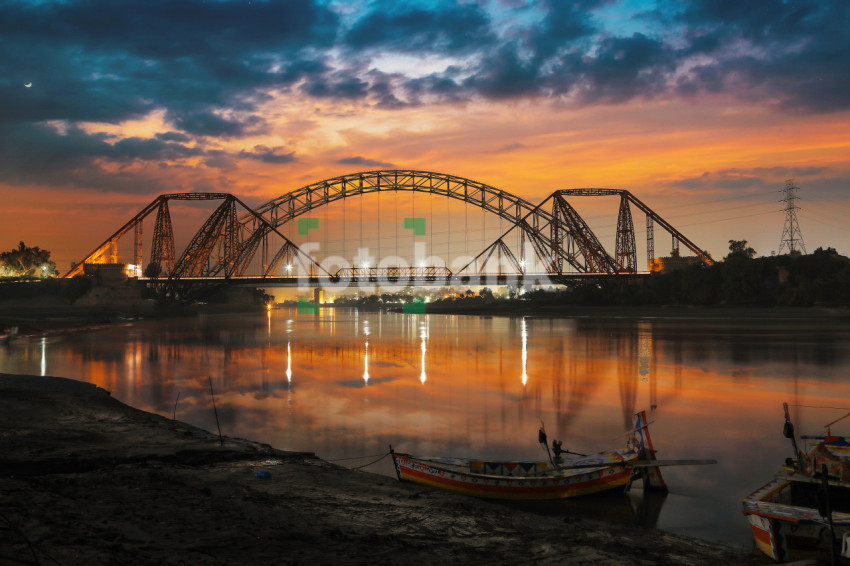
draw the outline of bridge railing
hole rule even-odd
[[[445,279],[452,276],[452,271],[445,267],[436,267],[432,266],[418,267],[391,267],[357,267],[341,268],[336,272],[335,277],[339,279],[385,279],[389,280],[396,279],[436,279],[440,278]]]

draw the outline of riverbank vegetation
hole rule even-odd
[[[627,276],[589,282],[565,288],[548,287],[525,291],[511,288],[495,292],[489,289],[444,292],[430,298],[426,306],[426,312],[491,311],[497,312],[537,311],[566,306],[666,306],[721,307],[811,307],[815,306],[850,307],[850,258],[840,255],[832,248],[819,248],[809,255],[798,254],[755,258],[755,251],[744,241],[730,241],[730,252],[724,259],[710,266],[699,263],[680,269],[631,278]],[[411,289],[396,293],[386,293],[364,297],[338,299],[335,304],[368,308],[386,308],[411,303],[415,296]]]
[[[51,251],[41,249],[37,246],[33,247],[26,246],[22,240],[18,247],[8,251],[0,252],[0,277],[54,277],[58,275],[55,264],[50,258]]]

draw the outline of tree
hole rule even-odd
[[[747,246],[747,240],[729,240],[729,244],[730,254],[726,257],[740,257],[748,259],[752,259],[755,256],[756,252],[753,248]]]
[[[28,248],[22,240],[16,249],[0,253],[0,275],[10,277],[36,276],[45,277],[54,277],[58,275],[55,264],[50,258],[50,251],[41,249],[37,247]]]

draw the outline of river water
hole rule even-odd
[[[282,449],[308,451],[351,468],[385,455],[390,444],[399,451],[424,455],[546,459],[536,435],[542,421],[550,439],[560,438],[571,451],[586,453],[621,446],[635,410],[651,411],[651,434],[660,459],[717,459],[716,465],[663,468],[670,492],[663,500],[644,498],[639,488],[624,496],[566,503],[569,509],[623,521],[657,525],[660,529],[749,548],[750,534],[739,500],[766,482],[792,450],[782,435],[782,402],[790,403],[798,433],[819,434],[823,425],[850,411],[850,370],[850,322],[831,319],[655,318],[576,317],[570,318],[428,315],[324,309],[317,313],[275,308],[268,312],[136,321],[62,336],[22,339],[0,348],[0,372],[60,376],[95,383],[129,405],[179,419],[216,433],[216,411],[223,434],[265,442]],[[395,477],[389,458],[366,469]],[[849,418],[833,428],[833,433],[850,433]]]

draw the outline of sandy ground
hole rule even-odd
[[[507,506],[405,484],[383,476],[345,469],[304,453],[283,452],[263,444],[226,437],[222,446],[217,436],[192,426],[128,407],[91,384],[60,378],[0,374],[0,564],[396,564],[431,562],[447,564],[639,564],[728,565],[765,563],[757,555],[729,550],[655,530],[628,528],[580,518],[526,513]],[[255,477],[260,470],[271,474],[267,479]]]

